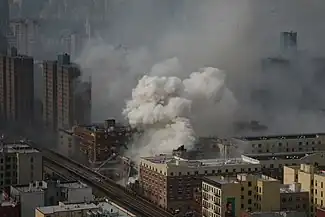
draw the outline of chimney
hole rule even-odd
[[[281,35],[281,48],[283,52],[290,51],[296,51],[297,49],[297,42],[298,38],[297,32],[282,32]]]

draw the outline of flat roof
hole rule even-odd
[[[169,155],[158,155],[160,156],[148,157],[141,158],[155,164],[162,164],[175,166],[179,165],[182,166],[186,165],[189,167],[205,167],[203,166],[209,167],[220,166],[229,165],[250,164],[254,164],[254,163],[243,160],[245,159],[239,158],[233,158],[225,159],[221,158],[207,159],[203,159],[191,160]]]
[[[312,138],[314,139],[319,137],[320,136],[324,136],[325,134],[325,133],[314,133],[312,134],[297,134],[279,135],[273,135],[257,136],[239,137],[235,138],[238,139],[248,141],[253,141],[266,140],[270,140],[274,139],[278,140],[293,139],[305,139]]]
[[[40,211],[42,213],[48,215],[48,214],[52,214],[60,212],[71,211],[86,210],[91,213],[96,214],[110,214],[106,216],[125,217],[135,216],[129,212],[108,201],[109,202],[104,201],[106,202],[97,202],[85,203],[65,204],[61,202],[60,201],[59,205],[53,206],[39,207],[35,208]]]
[[[299,183],[294,183],[292,184],[283,184],[280,188],[280,193],[298,193],[305,192],[309,194],[307,190],[302,190],[300,185],[299,187],[296,185],[299,185]]]
[[[62,202],[62,204],[54,206],[37,207],[37,210],[44,214],[53,214],[58,212],[71,211],[75,211],[89,209],[95,209],[99,207],[93,203],[86,204],[88,203],[80,204],[63,204]]]
[[[276,160],[278,159],[285,160],[300,159],[306,156],[317,153],[321,153],[318,151],[311,151],[309,152],[287,152],[273,153],[269,153],[251,154],[247,154],[243,155],[254,159],[263,161],[264,160]]]
[[[18,143],[20,142],[8,142],[10,143],[6,143],[2,148],[1,146],[0,152],[15,153],[38,153],[39,151],[26,144],[22,142]]]
[[[75,181],[77,182],[64,182],[59,184],[59,187],[62,187],[72,189],[90,188],[89,186],[84,183],[80,181]]]

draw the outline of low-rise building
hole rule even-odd
[[[35,210],[35,217],[49,217],[47,216],[56,217],[78,217],[82,216],[93,217],[137,217],[134,214],[118,206],[112,202],[107,201],[98,202],[71,204],[60,203],[56,206],[38,207]]]
[[[107,120],[102,124],[83,125],[73,126],[73,134],[77,140],[78,145],[81,151],[87,155],[89,163],[99,165],[111,157],[113,153],[118,153],[125,148],[129,141],[132,135],[131,128],[117,123],[113,120]]]
[[[292,211],[282,211],[280,212],[242,212],[240,216],[241,217],[307,217],[306,212]]]
[[[322,166],[318,166],[307,164],[302,164],[299,166],[289,166],[284,168],[284,184],[288,184],[292,183],[297,182],[301,184],[301,190],[309,192],[309,200],[310,204],[309,209],[306,209],[310,217],[316,216],[316,207],[323,207],[325,202],[325,193],[324,195],[325,187],[325,171],[324,173],[325,168]]]
[[[304,213],[307,215],[308,212],[305,211],[309,208],[309,192],[301,189],[301,184],[299,183],[293,183],[291,184],[285,184],[281,186],[280,191],[280,202],[281,200],[280,209],[282,211],[295,211]]]
[[[31,147],[23,142],[19,143],[13,143],[7,142],[2,144],[0,148],[0,188],[7,187],[17,184],[27,184],[30,182],[37,180],[42,180],[43,170],[43,165],[42,154],[37,150]]]
[[[325,165],[325,152],[315,151],[309,151],[307,152],[292,152],[270,153],[250,154],[246,154],[242,156],[248,163],[250,161],[260,163],[262,168],[263,173],[278,179],[283,180],[283,166],[299,165],[302,163],[314,164],[321,165]]]
[[[238,146],[244,147],[244,152],[249,154],[254,153],[267,153],[290,152],[297,152],[320,151],[325,151],[325,133],[319,133],[317,134],[310,134],[288,135],[276,135],[264,136],[248,137],[236,138],[232,139],[232,143]]]
[[[197,205],[193,199],[193,195],[194,189],[201,186],[201,178],[205,176],[226,175],[232,175],[245,172],[252,173],[257,173],[261,171],[261,165],[251,160],[248,162],[242,158],[222,159],[214,159],[192,160],[184,159],[176,156],[160,155],[161,156],[149,157],[145,157],[141,159],[139,168],[140,174],[139,178],[140,186],[143,190],[144,196],[157,205],[169,211],[181,210],[186,212],[190,209],[194,209]]]
[[[21,204],[21,217],[34,217],[34,211],[36,207],[43,206],[57,205],[60,201],[72,203],[75,203],[91,201],[94,199],[91,188],[85,184],[81,182],[63,182],[51,181],[47,182],[43,181],[37,181],[26,185],[22,185],[12,186],[10,189],[10,197],[16,199],[14,200]]]
[[[280,181],[264,175],[242,174],[238,174],[237,177],[207,177],[202,180],[202,215],[208,217],[226,217],[239,216],[241,211],[241,210],[258,211],[280,211]]]

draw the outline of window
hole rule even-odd
[[[248,184],[249,188],[250,187],[252,186],[252,182],[249,181]]]
[[[252,200],[250,199],[248,199],[248,204],[252,204]]]
[[[252,191],[250,191],[252,190],[248,191],[248,195],[251,196],[252,195]]]

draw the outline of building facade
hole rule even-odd
[[[15,121],[24,123],[29,124],[33,121],[34,113],[34,71],[33,58],[26,56],[18,55],[16,50],[12,47],[11,53],[7,55],[0,58],[0,90],[1,94],[0,99],[0,104],[1,112],[3,115],[3,119],[10,121]]]
[[[197,205],[193,195],[196,188],[201,187],[201,178],[205,176],[228,175],[246,172],[251,173],[257,173],[261,172],[261,165],[257,163],[244,161],[242,158],[226,159],[190,160],[184,159],[174,156],[161,155],[161,156],[141,158],[139,169],[139,178],[140,186],[143,191],[144,196],[157,205],[171,212],[175,212],[176,210],[180,210],[184,213],[192,211]]]
[[[80,80],[81,72],[78,66],[70,62],[70,57],[67,53],[63,55],[59,55],[57,61],[45,61],[43,64],[44,88],[43,105],[43,121],[46,126],[54,130],[59,129],[70,129],[77,124],[90,124],[91,108],[91,82],[84,82]]]
[[[16,42],[16,47],[19,53],[25,55],[34,56],[36,53],[37,46],[39,46],[39,25],[36,20],[28,19],[24,19],[18,18],[20,19],[14,19],[10,20],[10,24],[9,24],[11,31],[12,32]]]
[[[103,124],[83,125],[77,125],[73,127],[73,133],[76,139],[81,151],[86,154],[89,162],[95,164],[101,163],[105,161],[112,156],[113,153],[120,153],[128,144],[132,136],[132,132],[130,127],[122,125],[117,123],[113,120],[106,120]]]
[[[15,199],[16,202],[21,204],[21,217],[35,217],[35,208],[41,206],[52,206],[56,205],[61,201],[72,203],[88,202],[93,200],[94,198],[92,194],[92,188],[81,182],[61,182],[51,181],[47,182],[43,181],[36,181],[30,183],[26,185],[18,185],[10,187],[10,197]]]
[[[310,217],[316,216],[316,209],[319,207],[324,207],[325,198],[324,195],[324,190],[325,176],[323,170],[323,166],[315,166],[315,164],[302,164],[299,166],[291,166],[285,167],[284,172],[284,184],[288,184],[296,182],[301,184],[301,190],[309,192],[309,197],[310,205],[307,210]]]
[[[82,216],[93,217],[136,217],[136,215],[122,208],[114,203],[107,200],[101,201],[96,201],[89,203],[77,203],[73,204],[65,203],[60,202],[58,206],[37,207],[35,210],[35,217],[46,217],[50,216],[61,217],[78,217]]]
[[[241,210],[258,211],[280,211],[280,181],[263,175],[239,174],[236,178],[226,177],[219,178],[215,177],[204,178],[202,182],[202,215],[209,217],[219,216],[224,217],[234,217],[240,215]]]
[[[42,154],[38,150],[34,149],[29,146],[25,144],[6,143],[1,146],[0,159],[0,188],[7,187],[18,184],[26,184],[32,181],[38,180],[42,180],[43,165]]]
[[[20,217],[20,204],[15,201],[11,198],[5,193],[4,192],[1,196],[0,194],[0,217]]]
[[[317,151],[321,151],[325,150],[325,134],[306,134],[302,135],[281,135],[258,137],[235,138],[231,141],[235,146],[240,147],[238,146],[244,147],[244,154],[272,153],[291,152],[300,152]]]

